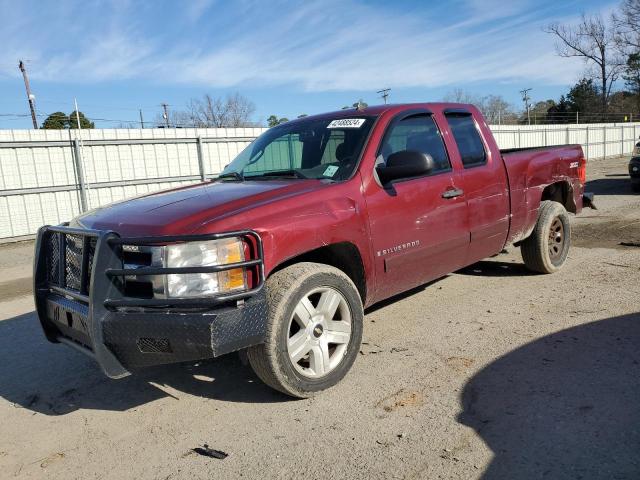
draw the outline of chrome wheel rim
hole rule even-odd
[[[329,287],[319,287],[306,294],[298,303],[289,322],[288,329],[287,348],[290,360],[295,369],[301,374],[310,378],[319,378],[325,376],[336,368],[344,358],[351,335],[352,325],[350,309],[344,296],[336,289]]]
[[[564,227],[562,221],[557,216],[553,221],[550,228],[549,233],[549,254],[552,261],[557,260],[562,254],[564,246],[564,241],[565,237],[564,232]]]

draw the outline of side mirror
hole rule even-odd
[[[391,154],[387,159],[386,165],[377,165],[376,170],[381,182],[385,184],[397,179],[408,178],[427,175],[434,169],[435,165],[433,158],[429,155],[421,152],[409,150],[405,150]]]

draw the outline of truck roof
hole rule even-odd
[[[368,106],[360,110],[353,108],[343,109],[335,111],[306,116],[299,119],[291,120],[293,121],[313,119],[340,118],[349,118],[360,115],[365,116],[378,116],[388,111],[398,112],[410,108],[423,108],[431,110],[439,110],[445,108],[476,108],[469,104],[442,102],[430,102],[426,103],[385,104],[381,105]]]

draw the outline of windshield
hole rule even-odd
[[[265,179],[283,177],[318,179],[345,180],[353,174],[365,141],[374,121],[372,117],[355,116],[350,118],[297,121],[272,128],[260,136],[247,147],[221,172],[220,176],[233,177],[240,179]]]

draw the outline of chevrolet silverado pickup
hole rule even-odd
[[[555,273],[566,262],[571,240],[570,213],[578,214],[593,198],[584,192],[586,162],[580,145],[500,150],[479,110],[469,104],[425,103],[359,108],[306,117],[277,126],[259,136],[211,181],[119,202],[87,212],[60,226],[42,226],[37,236],[34,272],[34,293],[38,316],[47,339],[73,347],[93,357],[108,377],[119,378],[147,366],[207,359],[240,350],[262,382],[293,397],[308,397],[337,383],[348,373],[359,351],[363,330],[364,308],[501,252],[507,246],[519,246],[526,266],[537,273]]]

